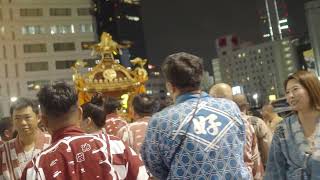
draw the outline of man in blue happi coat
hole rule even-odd
[[[199,57],[183,52],[168,56],[162,66],[162,71],[166,82],[166,86],[175,103],[152,116],[148,128],[144,142],[141,149],[141,155],[149,172],[158,179],[164,179],[250,179],[250,175],[244,163],[243,154],[245,135],[245,128],[238,108],[235,103],[229,100],[210,97],[207,93],[200,91],[200,84],[203,72],[203,65],[202,61]]]

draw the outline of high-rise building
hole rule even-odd
[[[260,44],[244,47],[242,46],[235,48],[233,43],[229,43],[223,44],[223,48],[219,46],[221,39],[226,39],[225,42],[233,42],[229,39],[236,38],[233,36],[227,36],[216,40],[217,52],[218,50],[219,66],[220,72],[214,72],[214,74],[220,74],[221,80],[220,82],[224,82],[229,84],[232,86],[240,86],[247,95],[249,100],[253,98],[252,96],[254,95],[264,102],[267,101],[270,95],[275,95],[281,98],[284,94],[284,90],[283,83],[287,76],[297,70],[297,60],[295,48],[290,41],[286,39],[275,41],[271,41]],[[214,65],[218,63],[214,62]]]
[[[107,32],[112,35],[114,40],[121,44],[130,45],[129,52],[125,54],[126,57],[130,52],[130,58],[140,57],[145,58],[146,54],[143,29],[141,15],[140,11],[141,9],[140,0],[92,0],[93,4],[93,14],[96,18],[97,26],[97,33],[99,37],[102,32]],[[120,60],[121,64],[126,64],[125,61],[129,59],[122,56],[121,55]]]
[[[210,62],[212,62],[213,76],[213,82],[214,84],[219,83],[221,83],[223,80],[222,79],[220,65],[220,60],[219,58],[215,58]]]
[[[307,16],[308,27],[310,39],[314,54],[315,64],[315,69],[318,76],[320,76],[320,19],[320,0],[316,0],[306,3],[305,7]]]
[[[284,38],[288,37],[291,35],[291,31],[289,19],[288,8],[287,4],[285,0],[258,0],[260,1],[256,1],[258,9],[259,21],[261,31],[262,35],[261,35],[263,39],[268,40],[280,40]]]
[[[89,0],[70,0],[66,1],[62,0],[47,1],[37,0],[1,0],[0,3],[0,109],[1,114],[8,115],[10,105],[10,101],[22,96],[35,98],[37,91],[42,85],[58,80],[64,80],[72,83],[72,72],[70,68],[78,58],[88,61],[88,66],[95,66],[95,59],[91,57],[90,50],[85,49],[81,45],[96,41],[94,31],[93,19],[89,11],[91,7]]]

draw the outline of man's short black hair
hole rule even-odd
[[[100,128],[104,127],[105,123],[105,121],[106,113],[105,113],[103,108],[91,103],[86,103],[82,105],[81,105],[83,112],[83,119],[85,119],[89,117],[91,118],[96,126]]]
[[[93,95],[90,101],[90,103],[94,104],[100,107],[103,107],[104,103],[103,94],[101,93],[97,93]]]
[[[7,130],[8,130],[13,127],[13,125],[12,121],[10,117],[3,117],[0,121],[0,136],[3,137],[4,135],[4,131]]]
[[[203,63],[202,59],[194,55],[183,52],[173,54],[167,57],[162,65],[162,71],[164,76],[167,81],[171,83],[178,88],[182,90],[184,89],[188,91],[188,90],[192,91],[193,90],[199,90],[203,72]]]
[[[133,99],[132,103],[135,114],[136,113],[141,116],[150,115],[158,111],[159,106],[160,105],[156,104],[155,100],[152,96],[145,94],[137,94]]]
[[[76,91],[74,87],[64,82],[58,82],[50,85],[46,85],[42,88],[40,90],[37,95],[37,96],[39,100],[41,109],[45,115],[55,118],[63,116],[71,110],[75,110],[77,106],[78,97]]]
[[[11,116],[13,115],[13,111],[16,110],[18,110],[29,107],[29,105],[32,109],[32,110],[35,114],[39,114],[39,109],[38,102],[35,100],[23,97],[21,97],[17,99],[17,101],[12,104],[10,108],[10,112]]]
[[[104,109],[107,114],[113,113],[116,112],[117,109],[121,107],[121,103],[119,99],[118,99],[114,97],[108,96],[104,98]]]

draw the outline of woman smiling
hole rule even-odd
[[[295,180],[320,179],[320,128],[319,130],[320,123],[320,83],[316,75],[313,73],[305,71],[298,71],[288,77],[284,84],[286,92],[286,98],[294,113],[277,126],[273,139],[270,150],[265,179],[286,179]]]

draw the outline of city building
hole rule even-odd
[[[222,79],[220,65],[220,60],[219,58],[215,58],[210,62],[212,62],[213,76],[213,82],[214,84],[219,83],[221,83],[223,80]]]
[[[146,54],[142,22],[140,10],[141,10],[140,0],[92,0],[93,4],[93,15],[95,16],[97,27],[97,33],[99,37],[102,32],[106,32],[110,33],[115,41],[121,44],[126,45],[130,45],[129,52],[126,51],[123,56],[120,57],[120,63],[124,65],[129,65],[128,60],[137,57],[146,58]]]
[[[256,1],[258,12],[259,23],[262,37],[265,41],[272,40],[280,40],[284,38],[289,37],[292,33],[291,25],[290,24],[292,23],[293,19],[289,19],[288,8],[288,6],[286,0],[258,0],[260,1]]]
[[[148,78],[149,78],[146,84],[146,93],[148,94],[159,95],[160,93],[164,93],[167,91],[166,88],[165,82],[163,76],[161,75],[161,71],[159,66],[155,66],[151,64],[149,64],[148,67]]]
[[[84,44],[89,44],[97,39],[94,30],[94,22],[90,12],[91,5],[89,0],[70,0],[66,1],[62,0],[47,1],[37,0],[0,0],[0,103],[0,113],[3,115],[9,115],[10,100],[13,101],[18,97],[30,97],[35,98],[37,91],[42,85],[58,80],[63,80],[72,83],[72,72],[70,68],[76,60],[81,59],[88,62],[88,67],[94,66],[96,59],[91,57],[91,51],[83,47]]]
[[[320,76],[320,20],[319,22],[320,16],[320,0],[315,0],[305,4],[305,8],[307,17],[307,21],[308,25],[309,35],[314,54],[315,64],[315,70],[318,76]]]
[[[219,58],[219,66],[220,72],[214,72],[215,75],[220,73],[221,81],[229,84],[234,87],[240,86],[251,102],[258,101],[259,104],[266,102],[270,97],[274,98],[274,94],[277,98],[284,96],[284,90],[283,83],[289,74],[294,72],[298,69],[297,61],[297,57],[295,48],[290,41],[286,39],[275,41],[271,41],[255,45],[243,46],[239,43],[235,44],[233,39],[238,39],[234,36],[225,36],[227,37],[222,37],[216,40],[216,45]],[[218,63],[213,62],[214,65]],[[222,44],[221,42],[227,42]],[[217,67],[213,67],[214,70]]]

